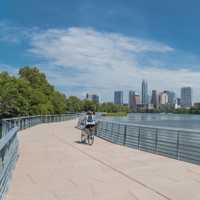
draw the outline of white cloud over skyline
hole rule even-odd
[[[173,68],[175,63],[169,60],[163,59],[163,56],[167,56],[176,55],[177,50],[169,45],[157,41],[134,37],[129,37],[122,34],[98,31],[94,29],[90,28],[73,27],[64,29],[52,29],[40,30],[37,28],[9,27],[4,23],[0,23],[0,29],[4,34],[0,35],[0,41],[15,43],[25,39],[28,44],[26,51],[35,62],[34,64],[39,66],[47,75],[48,79],[57,87],[68,95],[84,96],[86,92],[98,93],[104,101],[113,101],[113,91],[120,89],[125,91],[126,94],[128,90],[134,90],[139,93],[142,79],[146,79],[149,84],[149,90],[154,89],[161,91],[166,89],[175,91],[179,97],[180,88],[183,86],[191,86],[194,91],[194,101],[200,100],[200,71],[192,69],[186,65],[184,67],[180,66]],[[6,31],[8,34],[6,39]],[[182,57],[186,55],[185,53]]]
[[[51,70],[47,70],[47,72],[51,78],[52,82],[63,87],[69,87],[78,88],[77,91],[71,92],[79,96],[89,92],[94,92],[100,94],[104,100],[112,100],[113,91],[117,89],[121,89],[126,91],[131,89],[140,92],[140,88],[141,80],[144,79],[148,80],[150,89],[156,89],[161,91],[166,89],[173,90],[179,95],[179,91],[182,86],[188,85],[194,87],[195,99],[197,99],[200,82],[199,78],[200,76],[200,71],[193,71],[188,68],[181,68],[181,65],[178,69],[166,68],[160,68],[159,64],[163,64],[159,57],[160,55],[167,54],[176,53],[175,49],[165,44],[159,42],[132,37],[128,37],[121,34],[103,32],[99,32],[90,28],[75,28],[63,29],[52,29],[34,34],[31,40],[31,44],[32,48],[28,50],[30,52],[51,65]],[[139,57],[142,57],[148,63],[152,62],[150,67],[140,63]],[[70,71],[68,74],[60,72],[56,70],[59,66],[63,66],[63,70]],[[158,59],[153,59],[148,55],[151,54],[158,57]],[[170,65],[170,62],[166,64]]]

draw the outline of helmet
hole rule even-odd
[[[91,111],[87,111],[87,115],[92,115],[94,113]]]

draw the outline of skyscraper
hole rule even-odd
[[[157,109],[158,103],[158,98],[157,91],[156,90],[152,90],[152,94],[151,103],[155,109],[156,107]]]
[[[179,98],[178,97],[175,101],[175,109],[177,109],[181,107],[181,99]]]
[[[192,88],[190,87],[185,87],[181,88],[181,106],[185,108],[188,108],[192,106]]]
[[[88,94],[87,92],[86,97],[86,99],[97,102],[98,104],[99,102],[99,96],[96,94]]]
[[[134,112],[137,111],[137,105],[135,91],[129,91],[129,109]]]
[[[169,103],[169,97],[167,91],[163,91],[165,92],[161,92],[159,96],[159,102],[161,105],[165,105]]]
[[[141,94],[142,98],[142,105],[148,105],[148,86],[147,81],[143,80],[142,83],[142,96]]]
[[[165,91],[168,95],[168,104],[171,106],[175,105],[175,93],[171,91]]]
[[[114,103],[117,104],[122,105],[123,103],[123,91],[115,91],[114,94]]]
[[[135,95],[136,106],[137,105],[141,104],[140,103],[140,95],[136,94]]]

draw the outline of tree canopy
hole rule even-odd
[[[29,67],[27,66],[20,69],[17,76],[10,75],[6,72],[0,72],[0,118],[11,117],[23,116],[28,115],[53,114],[59,114],[69,112],[79,112],[91,110],[93,111],[108,112],[128,112],[128,107],[126,106],[115,105],[114,103],[106,103],[100,104],[94,101],[88,100],[82,100],[75,96],[71,96],[67,98],[64,94],[57,90],[48,81],[44,73],[41,72],[38,68],[34,67]]]
[[[5,72],[0,73],[0,117],[9,117],[27,115],[47,114],[54,113],[58,114],[66,112],[66,99],[65,95],[56,90],[53,86],[49,84],[46,78],[45,74],[41,73],[36,67],[24,67],[20,69],[17,77],[12,76]]]

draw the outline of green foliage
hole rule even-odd
[[[0,73],[0,113],[2,117],[7,117],[13,116],[26,115],[29,109],[29,104],[26,97],[30,91],[25,81],[18,79],[12,76],[10,76],[6,73],[2,72],[4,73]]]
[[[49,84],[47,80],[45,75],[38,70],[40,69],[28,67],[24,67],[19,70],[19,76],[17,77],[11,76],[5,72],[0,73],[0,118],[7,117],[21,116],[26,115],[49,114],[57,114],[66,112],[66,97],[61,93],[55,90],[53,86]]]
[[[188,109],[184,108],[181,108],[174,110],[174,113],[179,114],[200,114],[200,109],[192,107],[193,108]]]
[[[73,96],[70,96],[66,101],[66,109],[70,112],[78,112],[82,111],[82,104],[81,100],[77,97]]]
[[[108,103],[104,103],[100,105],[99,106],[98,111],[103,112],[114,113],[121,112],[125,112],[127,113],[129,111],[128,106],[123,105],[119,105],[109,102]]]
[[[94,101],[88,100],[81,100],[77,97],[73,96],[66,98],[65,95],[56,90],[53,86],[49,84],[44,73],[41,73],[38,68],[34,67],[27,67],[27,66],[20,69],[19,72],[18,77],[12,76],[5,72],[0,73],[0,118],[9,117],[21,116],[28,115],[53,114],[58,114],[68,112],[79,112],[91,110],[91,111],[100,112],[115,113],[116,116],[118,112],[119,113],[128,113],[128,106],[121,105],[117,105],[112,103],[106,103],[100,104]]]
[[[82,103],[82,107],[83,111],[87,111],[89,110],[92,111],[96,111],[94,112],[98,111],[98,108],[99,106],[97,102],[89,100],[85,99],[87,100],[83,100]]]

